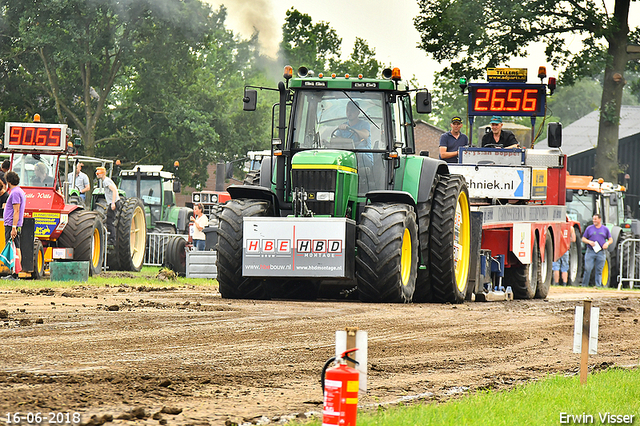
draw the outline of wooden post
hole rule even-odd
[[[582,332],[581,358],[580,369],[580,383],[583,385],[587,383],[588,365],[589,344],[590,338],[590,328],[591,306],[592,303],[591,300],[585,300],[584,303],[583,315]]]
[[[346,346],[346,350],[352,349],[356,347],[356,333],[359,329],[356,327],[348,327],[345,329],[347,334]],[[347,365],[352,368],[355,368],[355,363],[347,360]],[[349,356],[353,359],[355,359],[355,354],[351,353]]]

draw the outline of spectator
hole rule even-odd
[[[208,224],[207,216],[203,214],[203,206],[200,202],[194,205],[194,211],[195,217],[191,215],[190,221],[194,222],[194,228],[192,237],[195,248],[200,251],[204,251],[206,247],[206,237],[203,230]]]
[[[10,160],[6,159],[8,160],[4,160],[0,166],[0,177],[4,177],[7,172],[9,171],[11,164]]]
[[[18,186],[20,182],[20,177],[14,172],[8,171],[5,176],[10,193],[3,214],[5,230],[5,242],[12,238],[16,248],[16,253],[19,261],[21,262],[20,235],[23,222],[24,214],[26,203],[26,196],[22,189]],[[9,279],[17,279],[17,274],[16,273],[2,278]]]
[[[451,131],[445,133],[441,136],[439,144],[439,155],[440,159],[444,160],[448,163],[458,163],[458,148],[469,145],[468,137],[464,134],[461,133],[462,121],[459,116],[455,116],[451,119],[450,128],[451,126]]]
[[[562,278],[562,285],[568,285],[568,281],[569,261],[570,250],[567,250],[557,261],[552,262],[553,277],[554,285],[559,285],[560,275]],[[572,225],[570,228],[570,242],[576,242],[576,233]]]
[[[584,272],[582,286],[588,286],[592,270],[595,265],[595,279],[596,287],[602,287],[602,273],[606,259],[605,251],[613,242],[610,231],[606,226],[602,225],[602,217],[598,214],[594,214],[592,219],[593,224],[588,226],[585,231],[581,241],[587,245],[584,262]]]
[[[3,215],[4,211],[5,205],[9,196],[9,194],[6,180],[3,174],[0,178],[0,215]]]
[[[70,189],[76,189],[80,192],[80,196],[84,202],[86,199],[86,194],[90,189],[90,184],[88,176],[84,173],[81,170],[84,165],[82,162],[78,162],[76,166],[75,172],[71,172],[68,176],[68,180],[70,183]]]

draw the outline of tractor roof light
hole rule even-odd
[[[385,79],[391,79],[392,74],[392,70],[389,68],[385,68],[382,72],[382,77]]]
[[[391,79],[395,81],[400,81],[401,79],[401,73],[399,68],[398,67],[394,67],[392,71]]]
[[[336,73],[332,73],[331,76],[332,79],[335,79],[337,77]]]
[[[363,74],[358,74],[358,79],[363,79]]]
[[[345,76],[346,79],[349,79],[350,77],[349,73],[346,73]]]
[[[288,65],[287,64],[284,68],[283,77],[287,80],[291,79],[293,75],[293,70],[292,66]]]
[[[459,86],[461,89],[463,95],[464,93],[464,92],[467,87],[467,82],[466,78],[462,77],[459,80]]]
[[[35,123],[39,123],[41,121],[41,117],[40,114],[36,113],[37,114],[34,114],[33,120]]]
[[[319,79],[320,78],[323,78],[324,76],[324,75],[322,72],[318,74]]]
[[[551,95],[553,94],[557,86],[557,81],[555,77],[549,77],[547,86],[550,89]]]
[[[174,167],[177,167],[175,168],[179,167],[179,161],[175,160],[177,161],[174,161]]]
[[[604,183],[604,179],[603,178],[599,178],[598,180],[598,184],[602,185]]]
[[[538,78],[540,78],[542,80],[547,77],[546,68],[545,66],[540,66],[538,70]]]

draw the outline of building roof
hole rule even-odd
[[[420,124],[425,125],[439,132],[444,133],[448,131],[440,128],[428,122],[421,119],[416,119],[415,122],[416,124]]]
[[[579,119],[563,129],[562,142],[562,151],[568,156],[574,155],[595,148],[597,144],[600,111],[594,111]],[[619,139],[623,139],[630,136],[640,133],[640,106],[623,106],[621,108],[621,119],[619,129]],[[542,143],[547,144],[546,138]]]

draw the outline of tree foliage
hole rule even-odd
[[[629,61],[638,59],[638,55],[628,54],[626,50],[627,41],[636,37],[637,30],[628,28],[629,0],[616,0],[613,12],[606,9],[606,3],[586,0],[525,0],[518,2],[503,0],[419,0],[420,14],[415,19],[415,26],[421,34],[420,47],[440,61],[452,61],[441,74],[450,78],[465,76],[470,79],[480,78],[485,68],[507,65],[511,57],[525,57],[530,44],[534,42],[544,42],[548,59],[556,68],[567,67],[564,76],[569,84],[585,77],[604,72],[602,98],[600,103],[601,117],[596,168],[598,174],[613,179],[617,178],[617,157],[618,125],[625,69]],[[572,55],[565,43],[566,37],[581,37],[584,41],[584,49],[576,55]]]

